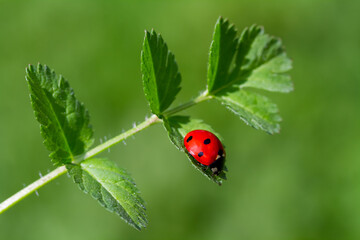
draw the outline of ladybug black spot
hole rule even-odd
[[[204,144],[206,145],[210,143],[211,142],[209,138],[208,138],[204,140]]]
[[[192,136],[188,137],[189,138],[185,141],[188,142],[192,140]]]
[[[199,152],[198,155],[200,157],[204,156],[203,155],[203,152]]]
[[[223,154],[223,150],[220,149],[218,152],[218,155],[222,156]]]

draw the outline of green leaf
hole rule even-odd
[[[228,92],[223,95],[215,97],[229,109],[241,118],[245,123],[257,129],[263,130],[271,134],[279,132],[280,128],[279,122],[281,121],[281,117],[278,114],[278,107],[267,98],[258,94],[249,92],[242,90],[232,92]]]
[[[154,30],[150,32],[145,31],[145,37],[143,45],[143,49],[141,55],[141,67],[144,91],[146,98],[149,103],[152,113],[153,113],[159,116],[171,105],[180,89],[181,76],[178,71],[178,67],[173,54],[169,51],[167,46],[160,34],[156,34]]]
[[[192,165],[202,173],[211,180],[220,185],[222,184],[222,180],[227,178],[224,171],[218,175],[214,175],[211,170],[211,169],[202,165],[186,151],[184,144],[184,138],[187,133],[193,130],[200,129],[209,131],[213,133],[220,139],[222,138],[208,125],[201,120],[197,119],[192,119],[187,116],[172,116],[164,119],[164,126],[168,133],[169,137],[171,141],[178,149],[186,154]],[[223,168],[226,170],[226,167]]]
[[[292,82],[290,77],[286,72],[292,68],[292,61],[289,59],[284,51],[282,44],[280,40],[266,34],[262,34],[257,37],[254,42],[251,50],[247,56],[247,64],[242,67],[243,74],[240,78],[241,86],[243,88],[250,87],[277,92],[289,92],[293,90]]]
[[[245,29],[239,38],[236,37],[236,31],[229,21],[219,18],[215,27],[213,40],[210,49],[207,89],[208,95],[213,96],[222,103],[238,115],[249,125],[257,129],[263,130],[271,134],[279,132],[280,127],[279,125],[280,117],[276,105],[270,102],[267,98],[257,94],[243,91],[246,88],[254,88],[276,92],[289,92],[293,90],[293,86],[290,77],[287,73],[292,67],[292,62],[287,56],[283,46],[281,40],[265,33],[262,27],[255,25]]]
[[[95,199],[104,207],[111,212],[115,213],[121,217],[126,222],[135,228],[139,230],[147,225],[147,222],[144,203],[133,180],[125,170],[119,168],[111,161],[107,159],[98,159],[94,158],[83,161],[79,165],[75,164],[68,164],[67,169],[74,180],[84,192],[91,195]]]
[[[236,38],[237,32],[233,24],[232,26],[227,19],[225,21],[221,16],[216,23],[213,36],[213,40],[210,47],[209,62],[208,66],[207,87],[209,94],[216,90],[220,88],[225,84],[230,81],[229,74],[231,64],[236,53],[238,39]]]
[[[38,64],[37,69],[30,64],[26,70],[26,78],[29,87],[32,106],[37,120],[40,124],[41,134],[44,139],[44,143],[48,150],[51,151],[50,157],[55,165],[60,165],[72,162],[76,156],[82,154],[92,145],[93,141],[92,137],[93,133],[91,126],[89,124],[89,114],[83,103],[79,102],[75,97],[74,92],[67,81],[60,75],[56,75],[55,72],[45,65]]]
[[[291,61],[287,56],[280,40],[265,33],[262,27],[255,25],[245,29],[238,40],[236,36],[236,31],[233,26],[229,24],[228,20],[224,20],[220,18],[215,27],[213,40],[210,49],[209,67],[208,76],[208,91],[210,95],[221,95],[236,88],[252,87],[277,92],[288,92],[293,90],[293,86],[290,77],[286,72],[291,69]]]
[[[240,68],[243,66],[249,63],[249,59],[246,58],[248,54],[252,48],[252,46],[258,36],[263,32],[262,28],[256,25],[252,25],[251,27],[247,28],[245,28],[243,32],[242,32],[239,40],[238,43],[234,66],[234,67],[229,74],[230,75],[229,77],[230,81],[228,82],[237,81],[237,78],[240,74],[240,70],[245,70]],[[226,83],[221,86],[226,86]]]

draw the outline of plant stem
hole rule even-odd
[[[181,105],[172,109],[170,109],[164,112],[165,117],[166,116],[169,116],[181,111],[203,101],[205,101],[211,99],[212,96],[208,95],[207,91],[204,92],[196,98],[195,99]]]
[[[67,172],[66,166],[62,166],[57,168],[48,174],[42,177],[36,181],[21,190],[0,204],[0,214],[5,211],[9,208],[38,189],[60,176]],[[120,142],[140,131],[144,129],[157,122],[161,121],[156,115],[152,115],[151,117],[138,125],[123,133],[105,142],[90,150],[82,156],[78,157],[76,161],[79,162],[86,159],[90,158],[102,152],[115,144]]]
[[[64,174],[67,170],[65,166],[61,166],[44,176],[39,179],[21,190],[0,204],[0,214],[2,213],[12,206],[38,189],[43,186],[60,176]]]
[[[0,204],[0,214],[4,212],[15,204],[34,192],[38,189],[60,176],[67,172],[66,166],[61,166],[44,176],[34,182],[21,190]],[[116,136],[90,150],[76,159],[77,163],[95,156],[100,153],[114,145],[124,140],[142,130],[152,125],[161,121],[156,115],[152,115],[152,116],[143,122],[127,131]],[[164,116],[170,116],[176,113],[192,106],[203,101],[206,101],[212,97],[208,95],[206,91],[198,97],[186,103],[174,108],[164,112]]]
[[[127,131],[114,137],[90,150],[83,155],[84,156],[79,159],[81,161],[92,157],[100,153],[114,145],[122,141],[140,131],[148,127],[153,124],[161,121],[156,115],[152,115],[151,117],[138,125]]]

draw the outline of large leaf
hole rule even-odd
[[[154,30],[150,32],[145,31],[145,37],[143,45],[143,49],[141,55],[141,67],[144,91],[146,98],[149,103],[152,113],[153,113],[159,116],[171,105],[180,89],[181,76],[178,71],[178,67],[173,54],[168,49],[166,44],[160,34],[156,34]]]
[[[220,18],[215,27],[213,40],[210,49],[209,67],[208,76],[208,92],[212,95],[220,95],[233,90],[234,87],[250,87],[262,89],[270,91],[285,92],[290,92],[293,88],[290,76],[285,73],[291,69],[291,61],[287,56],[280,40],[265,33],[262,27],[255,25],[245,29],[238,40],[236,37],[236,32],[233,26],[226,20]]]
[[[144,202],[140,196],[137,188],[132,178],[124,170],[119,168],[111,161],[107,159],[98,159],[94,158],[83,161],[79,165],[75,164],[68,164],[67,166],[69,173],[73,178],[75,183],[79,185],[80,189],[89,194],[108,210],[118,215],[129,224],[139,230],[147,225],[146,213],[145,212]]]
[[[241,118],[245,123],[257,129],[263,130],[271,134],[279,132],[280,128],[279,122],[281,121],[281,117],[278,114],[278,107],[267,98],[258,94],[249,92],[242,90],[233,92],[229,92],[216,98],[221,102],[228,108]]]
[[[210,48],[209,69],[208,73],[207,90],[208,94],[213,96],[242,118],[246,123],[255,128],[263,130],[271,134],[279,132],[280,127],[279,125],[280,117],[277,113],[277,107],[265,97],[254,93],[244,91],[245,88],[255,88],[269,91],[280,92],[288,92],[294,89],[290,77],[287,73],[292,67],[290,58],[288,58],[280,40],[265,33],[262,27],[255,25],[245,29],[238,40],[234,28],[227,20],[219,19],[215,27],[213,40]]]
[[[61,76],[56,75],[55,72],[45,65],[38,64],[37,68],[31,65],[26,70],[26,78],[29,87],[32,106],[37,120],[40,124],[41,133],[44,139],[44,143],[48,150],[51,151],[50,157],[55,165],[60,165],[72,162],[75,156],[82,154],[90,147],[93,142],[92,136],[93,132],[89,122],[89,114],[84,105],[75,98],[74,92],[67,81]]]
[[[184,146],[184,138],[187,133],[193,130],[200,129],[209,131],[215,134],[220,140],[221,138],[209,125],[205,124],[202,120],[196,119],[192,119],[187,116],[172,116],[164,119],[164,124],[165,128],[168,132],[169,137],[172,142],[179,150],[184,152],[194,167],[202,173],[211,180],[220,185],[222,184],[222,180],[226,178],[225,171],[222,172],[218,175],[214,175],[210,168],[206,167],[202,165],[194,158],[187,152]],[[226,167],[223,168],[226,170]]]

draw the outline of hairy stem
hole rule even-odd
[[[114,145],[137,133],[138,132],[148,127],[153,124],[161,121],[156,115],[152,115],[151,117],[138,125],[133,127],[133,128],[121,134],[114,137],[90,150],[83,155],[80,159],[80,161],[90,158],[100,153]]]
[[[21,190],[0,204],[0,214],[4,212],[15,204],[36,191],[38,189],[60,176],[67,172],[66,166],[61,166],[44,176],[34,182]],[[151,117],[145,120],[145,121],[123,133],[120,134],[112,138],[90,150],[84,154],[76,158],[77,163],[90,158],[104,151],[114,145],[120,142],[152,125],[161,121],[156,115],[152,115]],[[164,116],[169,116],[188,108],[201,102],[212,98],[205,92],[198,97],[190,101],[179,106],[164,112]]]
[[[5,211],[9,208],[38,189],[60,176],[67,172],[66,166],[62,166],[57,168],[48,174],[42,177],[36,181],[21,190],[0,204],[0,214]],[[76,162],[80,162],[84,160],[92,157],[102,152],[115,144],[120,142],[140,131],[144,129],[157,122],[161,121],[156,115],[152,115],[152,116],[143,122],[127,131],[113,138],[112,138],[105,142],[90,150],[76,159]]]
[[[2,213],[12,206],[38,189],[43,186],[60,176],[64,174],[67,170],[65,166],[61,166],[44,176],[39,179],[21,190],[0,204],[0,214]]]

